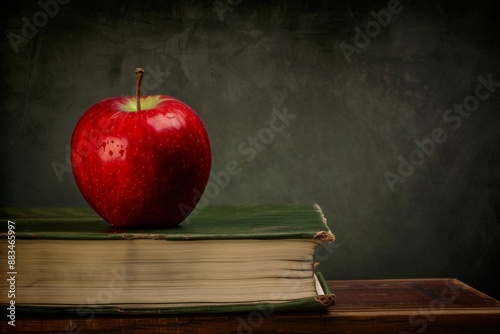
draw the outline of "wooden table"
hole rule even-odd
[[[16,320],[16,333],[86,333],[94,331],[101,333],[147,333],[321,333],[388,333],[395,334],[418,333],[496,333],[500,333],[500,302],[457,280],[451,279],[400,279],[398,280],[370,280],[328,281],[337,298],[337,304],[323,313],[283,313],[263,314],[256,311],[252,313],[168,316],[100,316],[90,321],[77,315],[45,318],[40,316],[23,318],[19,314]],[[11,332],[12,328],[3,320],[3,332]]]

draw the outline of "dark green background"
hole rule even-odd
[[[69,171],[58,177],[52,167],[65,165],[72,131],[81,114],[103,98],[132,94],[134,83],[134,70],[138,65],[146,69],[150,84],[149,93],[171,94],[195,108],[207,126],[213,150],[213,173],[221,172],[230,160],[238,161],[242,170],[210,200],[210,204],[235,203],[314,202],[321,205],[337,238],[336,246],[328,249],[321,268],[328,279],[424,277],[456,277],[500,299],[499,274],[494,273],[499,257],[500,145],[499,90],[492,93],[455,131],[442,119],[445,111],[474,93],[480,75],[500,82],[500,57],[499,8],[472,0],[464,7],[443,3],[401,0],[402,11],[349,63],[339,47],[342,42],[353,44],[355,26],[363,29],[372,18],[370,11],[387,10],[387,2],[329,1],[244,1],[219,16],[216,2],[109,1],[69,1],[16,54],[7,37],[8,32],[21,34],[23,16],[31,20],[42,8],[34,1],[22,1],[2,10],[1,206],[86,206]],[[391,191],[384,177],[384,171],[397,172],[399,155],[407,158],[416,147],[415,141],[429,138],[433,129],[441,127],[448,137],[406,180]],[[296,117],[251,159],[237,148],[268,125],[274,110],[285,109]],[[162,73],[152,77],[151,68]]]

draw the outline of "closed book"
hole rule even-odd
[[[168,314],[243,311],[270,308],[274,311],[291,311],[320,310],[334,303],[335,299],[316,267],[314,256],[316,248],[324,242],[334,242],[334,236],[327,226],[325,218],[318,205],[289,204],[285,205],[243,205],[209,206],[193,213],[188,219],[177,227],[165,229],[119,229],[111,227],[90,209],[61,208],[53,209],[24,209],[6,208],[1,210],[2,220],[8,220],[9,229],[5,228],[0,235],[2,239],[1,256],[5,259],[15,250],[15,262],[9,269],[15,278],[15,303],[17,308],[33,312],[70,312],[85,313],[87,309],[100,313],[141,313]],[[0,302],[6,306],[13,299],[2,293]],[[2,280],[2,292],[7,287],[8,281]],[[6,247],[11,244],[15,235],[15,247]]]

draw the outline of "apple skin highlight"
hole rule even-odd
[[[186,207],[194,207],[199,198],[195,198],[195,190],[203,192],[208,181],[211,165],[211,152],[208,134],[201,120],[194,110],[176,98],[164,95],[140,96],[142,110],[137,110],[135,97],[110,98],[93,105],[79,120],[74,130],[71,142],[71,160],[73,172],[77,186],[87,202],[104,220],[115,227],[154,228],[172,227],[181,223],[190,212],[179,209],[182,204]]]

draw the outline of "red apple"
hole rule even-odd
[[[174,97],[164,95],[140,96],[140,86],[143,70],[137,69],[137,96],[109,98],[94,105],[81,117],[74,130],[71,142],[71,158],[73,173],[77,186],[88,203],[104,220],[115,227],[150,228],[174,227],[182,222],[190,212],[186,212],[186,208],[194,208],[199,198],[193,196],[195,190],[203,192],[207,183],[211,167],[211,150],[207,132],[201,120],[194,110]]]

